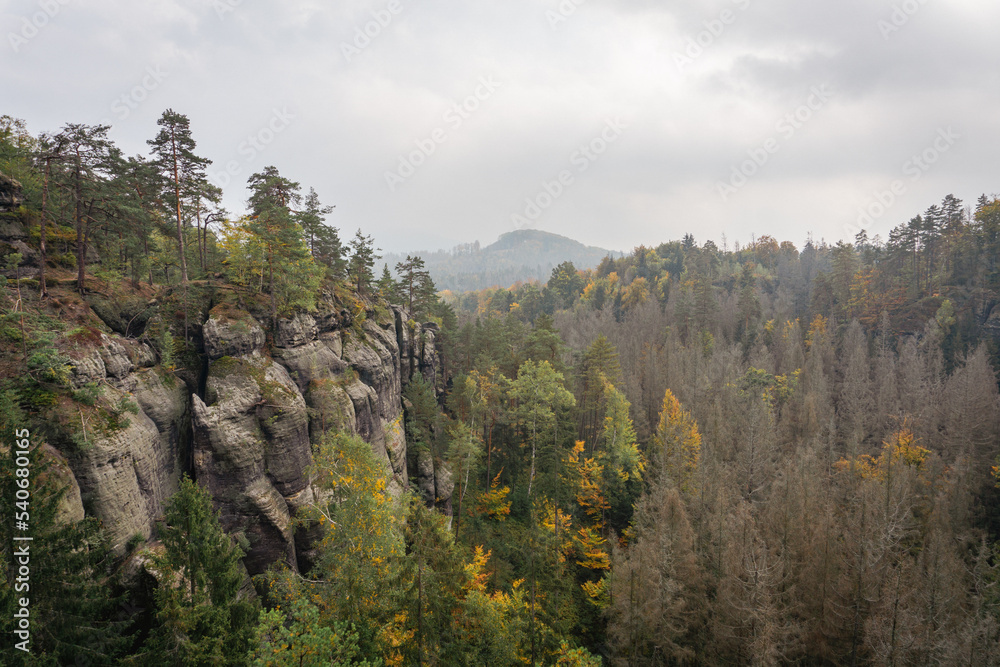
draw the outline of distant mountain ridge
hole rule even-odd
[[[622,253],[584,244],[564,236],[539,230],[527,229],[504,233],[492,244],[481,248],[478,241],[457,246],[450,250],[420,251],[408,253],[422,257],[438,289],[458,292],[483,289],[496,286],[507,287],[519,281],[536,280],[546,282],[555,266],[570,260],[578,269],[594,268],[608,255],[620,257]],[[392,270],[396,263],[405,259],[405,254],[394,253],[385,255],[384,260]]]

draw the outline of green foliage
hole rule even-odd
[[[115,665],[127,641],[122,635],[124,623],[115,619],[119,599],[112,594],[115,583],[111,574],[111,554],[97,521],[91,517],[72,524],[61,516],[63,499],[69,487],[66,478],[69,473],[38,441],[37,428],[18,407],[12,391],[2,391],[0,398],[0,509],[8,519],[0,524],[0,629],[6,638],[4,665],[70,664],[81,659],[95,665]],[[30,636],[29,653],[15,650],[17,620],[15,616],[21,598],[29,599]],[[28,458],[29,475],[24,477],[17,473],[17,455]],[[29,576],[19,575],[19,563],[24,564],[25,549],[27,553]],[[14,518],[26,521],[29,530],[18,530]],[[19,499],[15,491],[27,489],[27,499]],[[13,540],[25,536],[33,538],[30,542]],[[31,444],[27,450],[18,445],[27,442]]]
[[[147,141],[151,148],[154,158],[152,165],[160,176],[161,198],[164,215],[175,218],[178,247],[178,255],[183,284],[188,282],[188,273],[185,246],[185,227],[184,212],[188,205],[201,206],[201,200],[206,197],[218,199],[217,189],[209,184],[205,172],[211,161],[195,154],[196,143],[191,134],[188,116],[166,109],[157,122],[160,130],[154,139]]]
[[[156,594],[158,625],[138,657],[189,665],[245,664],[259,613],[256,604],[242,598],[240,590],[245,575],[240,562],[243,552],[222,529],[210,495],[206,489],[185,476],[181,482],[179,491],[168,501],[159,531],[164,551],[152,555],[152,564],[160,579]]]
[[[585,284],[585,280],[575,267],[572,262],[563,262],[553,270],[547,286],[557,294],[563,307],[571,307],[575,300],[582,294]]]
[[[399,288],[400,294],[411,316],[416,319],[423,319],[430,309],[436,298],[435,294],[436,289],[429,273],[425,268],[424,261],[418,256],[407,255],[406,259],[396,264],[395,269],[399,277]]]
[[[369,286],[374,279],[373,272],[374,263],[381,257],[378,253],[380,249],[375,248],[372,237],[364,235],[359,228],[349,245],[351,252],[348,262],[348,270],[350,279],[353,283],[358,294],[362,296],[368,294]]]
[[[422,449],[430,449],[434,454],[434,446],[436,441],[434,434],[439,414],[436,396],[433,388],[420,373],[416,371],[404,390],[403,397],[406,402],[406,429],[409,443],[418,451]]]
[[[322,205],[315,190],[311,188],[305,199],[303,208],[297,213],[296,218],[304,233],[304,238],[313,257],[317,262],[326,266],[331,277],[338,279],[345,277],[347,263],[345,257],[345,249],[336,229],[325,224],[325,217],[332,212],[333,207]]]
[[[364,659],[358,644],[358,636],[351,626],[335,621],[330,626],[322,625],[318,608],[302,598],[293,600],[287,611],[276,609],[263,613],[256,634],[254,643],[258,648],[253,652],[251,664],[255,667],[347,667],[353,665],[360,667],[380,667],[383,663],[378,659]]]
[[[261,172],[253,174],[248,181],[251,194],[248,202],[252,214],[235,221],[223,222],[221,246],[226,253],[225,267],[230,280],[252,292],[260,292],[267,286],[271,304],[272,323],[276,322],[276,317],[289,315],[296,310],[314,310],[323,274],[307,244],[303,229],[297,221],[303,218],[292,213],[291,207],[300,201],[299,184],[282,177],[274,166],[268,166]],[[309,224],[322,224],[307,216]]]
[[[604,465],[603,474],[604,490],[610,505],[608,516],[610,526],[619,531],[623,530],[631,517],[632,507],[642,490],[643,474],[646,464],[645,459],[639,450],[634,427],[629,414],[631,406],[623,393],[608,382],[605,393],[606,412],[600,439],[601,445],[600,458]]]
[[[322,491],[315,502],[302,510],[299,521],[321,527],[322,533],[318,558],[307,582],[282,571],[273,571],[265,578],[270,602],[286,606],[299,597],[307,597],[318,607],[321,624],[333,628],[334,621],[352,624],[358,636],[357,641],[363,656],[390,655],[397,650],[405,618],[397,618],[401,559],[404,553],[404,542],[401,527],[403,509],[399,501],[388,493],[388,469],[385,461],[378,458],[367,443],[355,436],[330,432],[320,441],[311,472],[314,482]]]
[[[557,411],[575,405],[575,398],[563,385],[563,376],[555,370],[548,361],[537,362],[527,360],[519,368],[517,378],[511,383],[511,396],[517,402],[516,414],[519,425],[525,435],[530,447],[530,467],[527,489],[527,495],[530,501],[536,470],[537,459],[542,459],[542,473],[552,474],[552,463],[559,460],[555,452],[550,449],[551,437],[549,433],[555,429],[557,424]]]

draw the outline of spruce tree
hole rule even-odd
[[[161,664],[208,665],[244,665],[259,614],[258,605],[242,598],[239,591],[246,575],[239,562],[244,553],[223,530],[208,490],[186,477],[181,482],[179,490],[167,504],[159,532],[164,551],[153,558],[153,567],[160,577],[156,594],[158,627],[139,657],[159,660]]]
[[[92,665],[112,665],[125,646],[124,623],[114,618],[119,600],[112,594],[111,555],[95,518],[71,522],[61,515],[63,498],[69,486],[61,482],[56,461],[38,439],[38,430],[18,406],[16,392],[5,390],[0,393],[0,440],[6,449],[0,452],[0,512],[9,519],[0,523],[0,630],[5,638],[3,665],[71,664],[83,660]],[[27,652],[13,648],[23,639],[16,634],[21,598],[29,600]],[[24,558],[28,559],[29,576],[25,577],[20,571]],[[28,469],[28,477],[19,475],[17,469]],[[28,459],[28,466],[19,465],[18,458]]]

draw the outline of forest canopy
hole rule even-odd
[[[251,175],[246,214],[223,211],[186,115],[166,110],[144,156],[125,157],[102,126],[74,125],[33,137],[16,119],[0,118],[4,281],[0,319],[0,428],[6,448],[19,428],[31,429],[38,571],[50,578],[34,592],[35,633],[30,654],[12,653],[11,664],[132,664],[333,665],[1000,664],[1000,391],[1000,198],[985,195],[969,208],[952,194],[881,236],[797,245],[765,236],[732,248],[685,236],[580,269],[565,257],[544,278],[475,291],[438,291],[424,257],[411,253],[382,263],[373,238],[360,229],[348,240],[325,221],[333,210],[271,165]],[[210,360],[200,328],[211,316],[261,348],[253,359],[269,364],[297,316],[321,308],[336,318],[340,346],[363,345],[374,321],[436,355],[430,372],[413,361],[399,399],[406,460],[392,461],[385,436],[327,427],[321,403],[308,404],[309,492],[288,518],[288,531],[308,547],[308,568],[277,561],[252,578],[246,565],[253,531],[226,531],[219,505],[230,490],[182,476],[152,538],[109,544],[109,526],[59,509],[72,488],[64,469],[94,451],[96,440],[124,432],[140,410],[130,388],[72,382],[78,348],[108,339],[148,345],[150,373],[210,404],[205,377],[247,374],[261,393],[248,408],[268,431],[284,416],[286,387],[247,362],[219,354]],[[17,597],[11,524],[4,519],[0,592],[4,633],[11,638]],[[0,510],[14,517],[17,480],[13,456],[0,458]],[[324,383],[287,374],[291,387]]]

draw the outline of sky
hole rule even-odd
[[[617,251],[678,239],[687,233],[731,248],[764,235],[793,242],[850,239],[860,230],[880,237],[951,193],[973,205],[980,195],[1000,192],[1000,52],[996,40],[1000,4],[981,0],[465,0],[273,0],[0,0],[0,113],[23,119],[31,132],[56,131],[67,122],[111,124],[110,135],[127,154],[145,153],[165,108],[188,115],[199,154],[213,161],[208,176],[225,190],[224,205],[235,215],[245,210],[246,178],[270,164],[336,209],[327,220],[349,238],[359,227],[386,251],[434,250],[479,240],[484,245],[515,229],[535,228]]]

